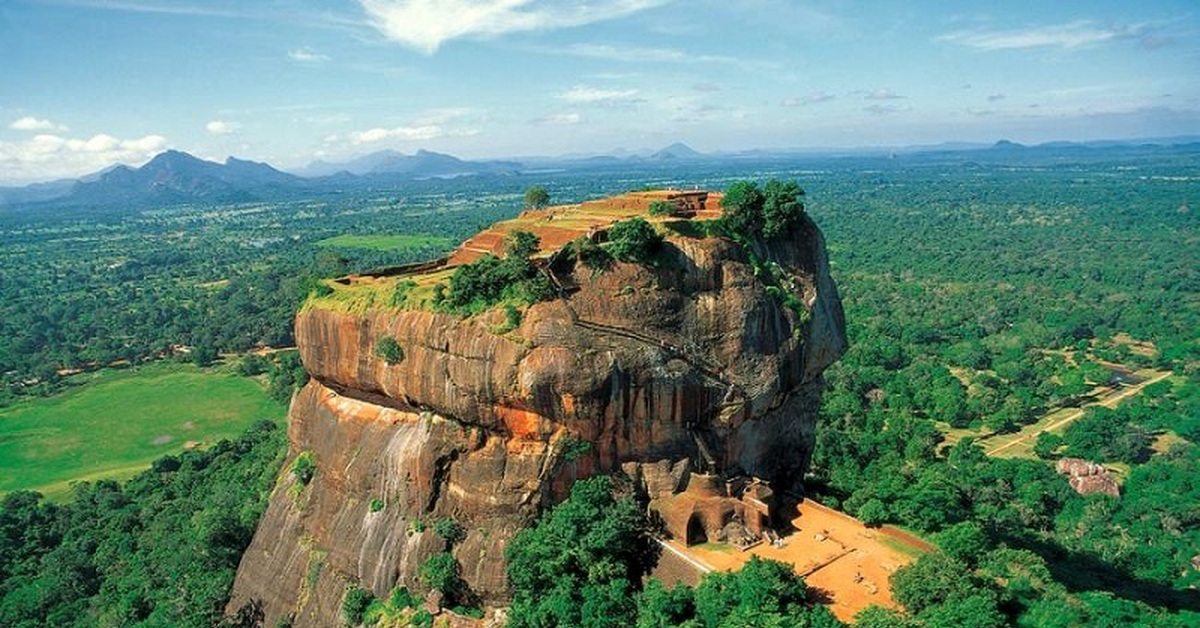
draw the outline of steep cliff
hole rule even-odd
[[[297,625],[333,625],[346,583],[358,581],[381,597],[399,582],[419,591],[416,566],[445,545],[426,525],[447,517],[464,526],[467,538],[452,548],[468,585],[485,601],[502,602],[506,596],[504,545],[543,508],[562,498],[575,479],[597,473],[623,472],[641,484],[654,499],[683,489],[690,469],[749,474],[769,481],[777,490],[797,486],[811,454],[823,370],[845,351],[842,312],[818,228],[806,219],[787,240],[753,244],[751,252],[725,238],[685,236],[666,225],[667,238],[655,268],[621,262],[605,272],[593,272],[561,255],[548,269],[566,290],[560,298],[528,307],[516,328],[504,332],[502,311],[468,318],[432,311],[367,308],[353,313],[319,305],[304,309],[295,322],[298,345],[312,380],[293,402],[290,413],[290,459],[309,451],[317,470],[306,487],[286,470],[238,572],[231,608],[255,598],[263,602],[269,624],[282,615],[295,612]],[[404,358],[392,364],[377,356],[376,346],[383,336],[396,339]]]

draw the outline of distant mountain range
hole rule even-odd
[[[696,151],[687,145],[681,142],[677,142],[654,153],[650,157],[651,160],[659,161],[666,160],[684,160],[701,158],[705,156],[701,153]]]
[[[368,184],[395,181],[488,174],[506,174],[518,172],[522,165],[515,162],[488,161],[484,162],[466,161],[453,156],[422,150],[411,156],[392,151],[381,151],[341,164],[317,162],[300,171],[302,176],[281,171],[267,164],[229,157],[224,163],[203,160],[184,152],[170,150],[160,154],[138,168],[121,165],[75,180],[62,180],[14,188],[0,188],[0,206],[52,201],[72,205],[127,205],[249,201],[269,198],[282,192],[359,183]]]
[[[1113,151],[1174,149],[1200,152],[1200,136],[1121,141],[1057,142],[1028,146],[1004,140],[991,144],[954,143],[901,147],[873,147],[854,149],[762,150],[721,153],[701,153],[679,141],[656,151],[614,151],[609,154],[522,158],[518,161],[473,161],[421,149],[411,156],[387,149],[335,164],[318,160],[290,174],[266,164],[229,157],[223,164],[172,150],[161,153],[139,168],[118,165],[78,179],[52,181],[20,187],[0,188],[0,206],[50,202],[80,206],[167,204],[194,202],[234,202],[275,198],[284,193],[394,184],[414,180],[486,175],[503,176],[557,170],[585,171],[623,167],[671,168],[673,164],[711,160],[749,160],[867,158],[903,157],[933,163],[942,160],[1004,161],[1108,154]]]
[[[401,175],[412,178],[448,177],[483,174],[501,174],[518,172],[523,164],[511,161],[466,161],[450,155],[420,149],[413,155],[407,155],[391,150],[383,150],[340,163],[317,161],[294,172],[299,176],[313,178],[346,173],[358,176]]]
[[[252,200],[275,191],[291,187],[304,180],[293,175],[282,172],[266,164],[229,157],[224,164],[199,159],[187,153],[171,150],[160,154],[138,168],[119,165],[76,180],[59,181],[16,188],[0,189],[0,204],[12,204],[51,201],[82,205],[142,204],[149,203],[167,204],[200,201],[224,202],[240,200]]]

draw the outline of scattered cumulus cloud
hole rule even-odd
[[[584,85],[576,85],[570,89],[555,95],[557,99],[573,104],[616,107],[614,106],[626,106],[645,101],[638,96],[640,92],[636,89],[621,90],[597,88]]]
[[[65,126],[58,124],[47,119],[41,119],[31,116],[25,116],[10,123],[9,128],[13,130],[26,131],[52,131],[63,132],[69,130]]]
[[[667,4],[674,0],[359,0],[372,26],[389,39],[427,54],[433,54],[444,42],[461,37],[494,37],[509,33],[569,28],[622,17]]]
[[[577,113],[558,113],[556,114],[549,114],[533,120],[534,124],[549,126],[563,126],[574,125],[580,123],[582,119],[581,115]]]
[[[326,138],[326,143],[347,143],[353,146],[386,142],[416,142],[433,140],[450,137],[463,137],[477,135],[479,131],[467,118],[473,112],[466,108],[446,108],[426,111],[405,124],[392,127],[378,127],[349,133],[344,136],[333,135]]]
[[[1159,47],[1166,42],[1164,38],[1155,34],[1145,25],[1121,26],[1102,26],[1088,20],[1079,20],[1064,24],[1009,30],[965,30],[953,32],[937,37],[937,41],[956,44],[984,51],[1011,50],[1039,48],[1057,48],[1069,50],[1120,40],[1137,39],[1147,48]]]
[[[997,102],[1005,99],[1006,95],[1002,93],[997,93],[988,96],[987,100],[990,102]]]
[[[723,89],[720,85],[706,82],[703,82],[692,85],[692,90],[701,93],[715,93],[723,91]]]
[[[437,125],[424,125],[420,126],[401,126],[389,128],[373,128],[368,130],[350,133],[349,138],[351,143],[357,145],[375,143],[385,140],[418,141],[435,139],[444,136],[442,128]]]
[[[307,47],[302,47],[288,52],[288,57],[294,61],[301,63],[317,64],[329,61],[331,59],[327,55],[321,54]]]
[[[94,172],[116,163],[141,164],[168,147],[167,139],[159,135],[148,135],[138,138],[124,140],[105,134],[97,134],[89,138],[69,138],[54,134],[42,133],[23,141],[11,142],[0,141],[0,181],[18,183],[80,176]]]
[[[236,131],[239,125],[222,120],[213,120],[204,125],[207,132],[213,135],[226,135],[231,134]]]

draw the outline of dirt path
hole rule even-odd
[[[986,452],[990,456],[995,455],[1013,446],[1031,439],[1035,439],[1041,434],[1067,425],[1081,418],[1088,408],[1098,405],[1109,408],[1115,408],[1119,402],[1131,396],[1138,394],[1146,387],[1170,376],[1172,372],[1165,372],[1117,392],[1110,394],[1101,400],[1083,407],[1058,420],[1053,423],[1031,433],[1020,437]]]
[[[891,596],[890,577],[899,568],[914,561],[923,548],[909,547],[902,551],[895,546],[906,546],[906,541],[870,528],[850,516],[805,499],[798,507],[798,515],[792,521],[792,531],[783,537],[781,545],[761,543],[743,552],[730,546],[718,549],[722,544],[708,544],[683,547],[676,541],[659,543],[668,551],[702,573],[713,571],[738,571],[753,556],[780,561],[791,566],[797,574],[802,576],[810,588],[821,591],[829,597],[829,608],[841,621],[852,621],[858,612],[872,603],[893,609],[899,607]],[[929,547],[927,543],[918,541],[923,547]]]

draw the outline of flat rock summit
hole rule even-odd
[[[656,503],[669,504],[697,477],[747,477],[779,494],[798,491],[814,442],[823,371],[846,350],[841,302],[829,272],[822,232],[806,217],[785,238],[737,242],[696,227],[717,214],[717,193],[660,191],[619,196],[601,202],[534,210],[489,231],[545,230],[537,267],[552,280],[558,297],[528,306],[513,327],[502,307],[469,317],[436,309],[393,304],[385,295],[447,277],[462,254],[420,268],[346,278],[330,285],[334,295],[312,298],[296,318],[296,336],[310,382],[292,401],[289,416],[290,449],[275,491],[237,574],[230,609],[258,599],[271,626],[280,617],[293,614],[295,626],[335,626],[347,584],[358,583],[384,598],[397,583],[421,592],[416,573],[423,560],[447,547],[431,524],[453,518],[467,533],[452,549],[468,586],[484,602],[502,605],[508,596],[503,550],[516,532],[566,495],[573,481],[596,474],[621,474]],[[600,242],[611,223],[640,215],[666,236],[654,264],[617,263],[604,271],[588,269],[561,243],[576,233]],[[306,484],[293,470],[300,455],[316,464]],[[381,358],[378,343],[393,338],[403,359]],[[670,202],[679,210],[664,217],[647,211],[653,202]]]

